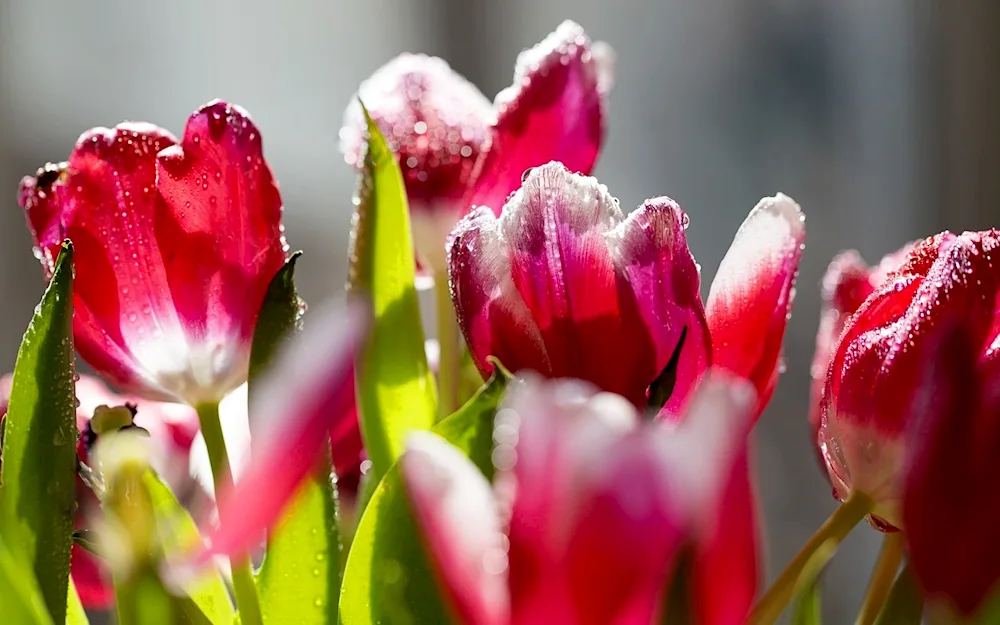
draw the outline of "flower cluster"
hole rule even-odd
[[[811,424],[820,461],[841,504],[768,589],[761,588],[761,530],[752,465],[751,431],[768,405],[784,369],[782,346],[807,235],[800,205],[780,192],[750,209],[702,299],[701,271],[685,235],[698,221],[667,196],[652,197],[630,213],[592,174],[606,132],[613,54],[570,21],[517,58],[513,83],[491,102],[439,58],[403,54],[376,71],[346,110],[340,145],[359,178],[346,300],[306,310],[293,285],[296,261],[284,236],[282,196],[264,155],[261,132],[243,108],[216,100],[193,112],[179,138],[152,124],[130,122],[84,132],[65,162],[46,165],[20,183],[19,197],[48,286],[25,335],[12,376],[0,377],[0,604],[15,623],[87,622],[83,609],[116,611],[122,623],[410,623],[527,624],[774,623],[794,599],[800,622],[817,623],[815,586],[838,543],[866,517],[886,541],[858,616],[858,623],[990,623],[1000,615],[1000,557],[997,455],[1000,451],[1000,396],[993,389],[1000,359],[1000,232],[944,233],[907,245],[871,269],[852,251],[835,258],[823,282],[824,303],[812,367]],[[434,275],[438,338],[424,342],[415,279],[425,270]],[[98,377],[76,374],[75,353]]]

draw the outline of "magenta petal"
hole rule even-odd
[[[514,623],[575,622],[578,615],[573,587],[573,567],[567,551],[572,548],[574,528],[587,510],[587,499],[603,478],[601,465],[593,459],[605,457],[616,441],[627,435],[637,424],[636,410],[623,398],[609,394],[596,394],[595,387],[575,381],[558,381],[545,384],[531,376],[523,386],[513,390],[498,417],[495,433],[497,444],[495,455],[500,472],[495,480],[496,488],[511,508],[509,539],[510,590]],[[613,602],[613,598],[605,596],[601,600]]]
[[[297,487],[317,465],[327,444],[331,421],[348,410],[354,400],[353,357],[369,323],[369,307],[356,300],[351,302],[346,311],[334,306],[310,312],[304,331],[294,339],[272,369],[273,373],[262,382],[254,406],[253,450],[250,463],[233,491],[219,493],[219,527],[209,534],[209,549],[199,560],[213,554],[230,555],[244,552],[279,519],[284,508],[295,494]]]
[[[978,332],[962,326],[962,319],[952,319],[935,331],[933,356],[921,362],[920,384],[910,403],[907,461],[904,476],[903,518],[910,562],[930,602],[950,604],[964,617],[972,617],[983,603],[994,596],[1000,577],[1000,542],[992,539],[1000,522],[1000,499],[996,496],[1000,483],[996,462],[1000,449],[1000,410],[995,389],[997,371],[995,362],[980,363]]]
[[[87,610],[108,610],[113,608],[115,597],[109,574],[102,570],[100,559],[76,544],[73,544],[71,554],[71,576],[82,604]]]
[[[672,414],[678,414],[711,359],[711,341],[700,293],[700,276],[698,267],[687,245],[685,231],[689,218],[674,201],[665,196],[646,201],[640,208],[629,215],[609,236],[609,243],[616,266],[627,281],[634,296],[636,313],[641,316],[642,324],[631,322],[624,325],[645,329],[651,336],[655,349],[650,365],[641,377],[648,385],[670,361],[683,333],[684,343],[679,357],[674,390],[664,408]]]
[[[713,343],[713,363],[748,379],[754,384],[763,404],[769,398],[777,379],[782,342],[794,295],[794,284],[805,238],[804,217],[798,205],[788,196],[779,194],[760,201],[741,226],[714,279],[706,305],[706,312]]]
[[[508,622],[509,599],[506,582],[506,558],[501,531],[500,514],[489,483],[482,474],[462,453],[434,434],[417,432],[410,436],[400,464],[408,495],[436,571],[460,621],[469,625],[503,625]]]
[[[516,289],[512,280],[508,245],[501,235],[499,222],[490,210],[483,208],[472,213],[461,219],[448,242],[448,261],[451,293],[458,320],[473,359],[483,376],[488,376],[492,368],[486,357],[495,356],[510,370],[530,369],[549,374],[551,368],[541,334],[527,306]]]
[[[650,623],[667,580],[674,556],[682,545],[687,523],[686,513],[678,501],[674,500],[670,474],[665,469],[658,440],[647,431],[634,431],[600,456],[602,468],[598,481],[587,494],[569,544],[567,564],[577,623],[599,625],[610,623]]]
[[[477,164],[470,195],[466,204],[470,206],[490,206],[498,215],[507,196],[520,186],[521,177],[526,170],[554,160],[563,162],[571,171],[589,174],[595,164],[605,133],[605,97],[611,86],[611,52],[606,45],[593,45],[579,24],[567,20],[535,47],[520,54],[515,69],[513,85],[500,93],[496,98],[497,120],[490,130],[488,147]]]

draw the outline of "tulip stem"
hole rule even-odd
[[[447,417],[460,407],[459,387],[461,346],[459,340],[459,330],[450,292],[449,279],[447,270],[436,273],[434,286],[436,301],[437,332],[440,351],[438,375],[439,385],[439,420]]]
[[[217,501],[221,493],[231,491],[234,486],[234,481],[230,470],[227,451],[220,419],[218,403],[206,403],[198,406],[197,411],[212,470]],[[241,625],[262,625],[263,620],[249,555],[243,554],[230,559],[233,590]]]
[[[772,625],[779,617],[795,593],[801,575],[817,549],[835,547],[872,509],[872,500],[866,496],[854,491],[833,513],[822,525],[793,559],[753,609],[748,622],[752,625]]]
[[[902,532],[890,532],[884,536],[881,550],[870,580],[861,609],[855,625],[872,625],[876,620],[888,596],[903,556],[905,543]]]

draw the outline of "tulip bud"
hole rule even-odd
[[[348,106],[340,133],[341,147],[349,164],[361,167],[367,138],[366,125],[358,99],[363,103],[386,137],[399,162],[407,192],[415,246],[420,264],[436,274],[446,270],[445,241],[457,221],[473,205],[489,206],[498,212],[505,198],[519,186],[523,171],[555,159],[565,161],[573,170],[588,173],[593,166],[604,134],[604,97],[610,89],[610,49],[605,45],[592,45],[580,25],[567,21],[538,45],[519,56],[512,86],[500,93],[492,105],[482,93],[440,58],[405,53],[384,65],[359,87],[358,97]]]
[[[993,255],[999,239],[996,231],[958,234],[947,232],[917,243],[899,266],[850,318],[831,361],[824,391],[819,441],[837,497],[842,499],[855,490],[873,500],[873,520],[899,529],[903,523],[900,512],[902,463],[907,449],[903,434],[910,424],[909,406],[915,393],[921,392],[920,368],[925,359],[934,357],[933,332],[941,323],[950,324],[961,318],[972,330],[976,353],[985,358],[996,338],[995,303],[1000,277]]]

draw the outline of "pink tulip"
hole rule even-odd
[[[533,377],[512,391],[496,419],[494,459],[498,470],[494,491],[476,467],[457,450],[431,433],[414,434],[401,461],[402,475],[438,579],[460,622],[470,625],[537,624],[545,623],[648,624],[661,609],[678,551],[722,514],[720,495],[735,460],[743,451],[754,411],[754,394],[750,385],[721,374],[709,378],[696,395],[684,423],[676,427],[641,421],[629,401],[571,380],[543,383]]]
[[[407,190],[417,253],[432,272],[445,270],[444,248],[446,236],[460,216],[472,205],[488,206],[498,212],[505,198],[519,186],[522,172],[552,160],[562,160],[573,170],[589,173],[596,161],[605,131],[604,99],[611,87],[610,50],[605,44],[592,44],[580,26],[567,20],[539,44],[518,56],[513,85],[499,93],[493,106],[479,90],[438,58],[405,53],[383,66],[361,85],[358,95],[382,130],[399,160]],[[361,166],[367,138],[365,122],[359,105],[354,101],[347,109],[340,142],[349,164]]]
[[[287,249],[281,223],[282,206],[277,186],[262,153],[261,135],[246,112],[237,106],[214,100],[191,115],[180,142],[167,131],[149,124],[125,122],[112,129],[96,128],[81,135],[67,163],[48,165],[21,181],[20,199],[37,246],[36,254],[49,273],[63,238],[70,238],[75,245],[74,336],[77,351],[104,379],[144,397],[197,404],[216,402],[246,380],[252,334],[265,291],[285,259]]]
[[[93,436],[87,425],[99,406],[115,407],[130,404],[136,409],[134,424],[147,430],[155,451],[153,456],[157,472],[167,481],[177,485],[186,477],[185,467],[188,451],[198,430],[198,418],[194,410],[187,406],[146,401],[135,397],[120,396],[112,392],[98,379],[83,375],[76,383],[78,431],[84,433],[77,446],[79,457],[86,462],[89,449],[87,438]],[[109,572],[104,569],[103,561],[74,543],[71,555],[71,575],[84,607],[96,610],[107,610],[113,605],[114,595]],[[85,529],[88,525],[87,513],[99,504],[94,494],[78,477],[76,529]],[[6,414],[10,393],[12,375],[0,376],[0,415]]]

